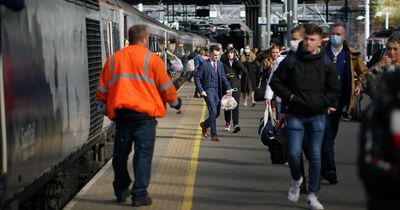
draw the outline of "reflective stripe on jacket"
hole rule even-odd
[[[106,103],[106,114],[111,120],[115,118],[115,109],[127,109],[146,114],[152,117],[163,117],[166,113],[166,103],[173,105],[178,103],[176,90],[166,71],[162,60],[158,56],[151,52],[146,48],[136,45],[131,45],[116,52],[115,54],[108,58],[101,73],[96,93],[96,100]]]

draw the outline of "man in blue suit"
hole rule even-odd
[[[216,119],[220,113],[220,102],[223,94],[222,91],[222,84],[226,90],[227,94],[232,94],[232,89],[225,75],[223,65],[218,59],[221,53],[221,49],[216,45],[212,45],[210,48],[210,53],[209,60],[207,60],[200,65],[195,75],[195,79],[196,91],[205,99],[209,113],[208,119],[200,123],[202,129],[202,133],[205,138],[208,137],[207,133],[207,129],[211,126],[211,141],[219,141],[217,134],[216,123]]]

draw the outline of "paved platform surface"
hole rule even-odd
[[[290,174],[288,166],[271,164],[268,150],[260,141],[257,132],[260,117],[263,115],[264,105],[260,102],[254,107],[248,107],[240,106],[240,118],[241,132],[236,134],[223,131],[224,119],[222,112],[217,123],[218,131],[221,141],[217,142],[201,140],[201,131],[198,125],[207,114],[205,104],[202,99],[193,98],[194,88],[193,83],[186,83],[179,91],[184,103],[182,114],[176,114],[174,110],[170,109],[166,117],[158,120],[157,137],[153,163],[151,185],[149,190],[153,200],[153,205],[139,209],[191,209],[195,210],[214,209],[218,210],[260,209],[266,210],[306,209],[306,195],[301,195],[298,203],[294,204],[287,201],[287,191],[290,181]],[[335,185],[329,185],[323,181],[318,196],[325,209],[332,210],[357,210],[366,209],[366,197],[357,173],[356,159],[358,139],[359,123],[342,121],[336,143],[336,157],[339,183]],[[110,161],[76,196],[64,209],[69,210],[94,209],[98,210],[127,209],[133,209],[129,202],[122,204],[116,203],[112,188],[113,172]]]

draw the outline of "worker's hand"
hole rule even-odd
[[[96,104],[97,102],[97,106],[98,112],[99,112],[103,114],[107,113],[106,112],[106,107],[105,103],[101,101],[97,101]]]
[[[203,97],[206,97],[207,95],[208,94],[204,91],[203,91],[199,94]]]
[[[182,112],[181,108],[179,108],[176,113],[177,114],[181,114]]]

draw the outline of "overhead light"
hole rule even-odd
[[[359,16],[355,19],[360,20],[362,20],[366,17],[362,16]]]

